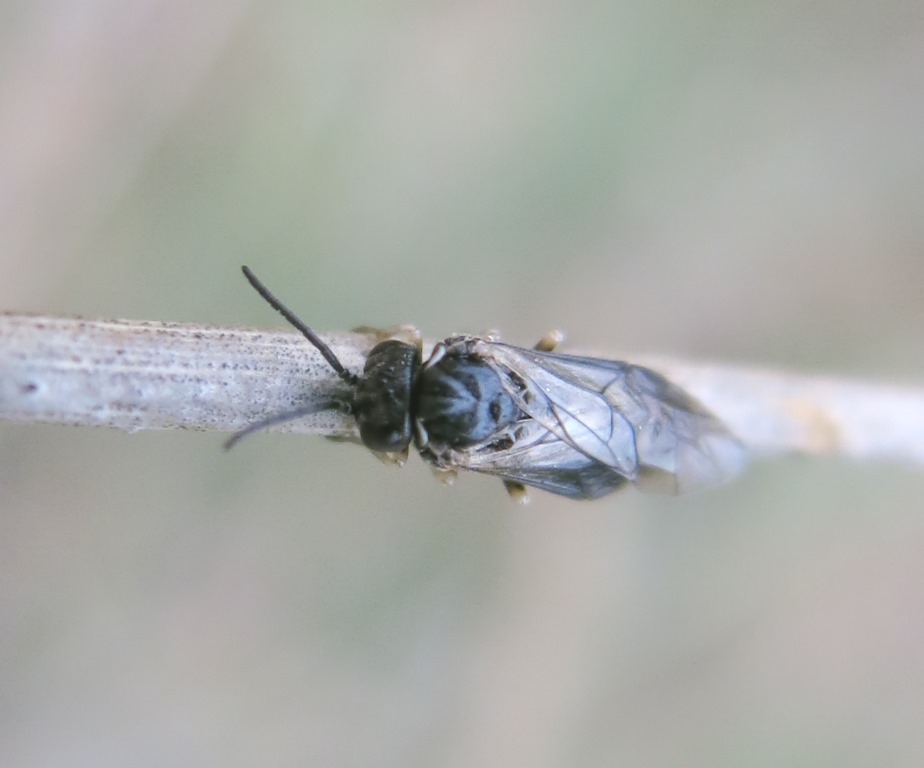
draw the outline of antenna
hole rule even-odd
[[[352,386],[357,384],[359,377],[346,369],[326,343],[308,326],[281,302],[253,273],[247,266],[242,266],[243,274],[254,289],[265,300],[291,324],[304,335],[311,344],[316,347],[324,358],[343,381]],[[224,443],[225,450],[229,450],[241,440],[253,433],[318,412],[331,409],[339,409],[347,413],[352,412],[352,403],[342,399],[329,398],[324,400],[267,417],[236,432]]]
[[[266,302],[276,310],[292,325],[304,335],[311,344],[315,346],[324,358],[341,378],[349,384],[354,385],[359,381],[357,375],[347,370],[342,364],[327,344],[308,326],[290,310],[259,280],[245,264],[242,268],[243,274],[251,285]]]
[[[310,414],[335,408],[350,412],[350,405],[340,400],[330,399],[274,415],[254,423],[234,433],[223,445],[224,449],[228,451],[232,448],[241,440],[251,434],[289,421],[293,421]]]

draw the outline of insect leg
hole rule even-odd
[[[396,452],[388,452],[372,451],[373,455],[383,463],[400,467],[403,467],[407,460],[409,452],[406,448],[404,451]]]
[[[545,334],[536,344],[533,348],[535,351],[546,352],[552,352],[564,339],[564,334],[560,331],[554,330]]]
[[[407,324],[400,324],[382,328],[378,328],[371,326],[359,326],[352,329],[352,332],[370,336],[374,346],[386,340],[396,340],[405,342],[420,349],[422,346],[422,340],[420,332],[415,326]]]
[[[430,468],[435,478],[445,485],[453,485],[457,477],[457,471],[458,470],[431,465]]]
[[[509,480],[504,480],[503,484],[511,500],[515,503],[522,505],[529,503],[530,498],[526,486],[521,483]]]

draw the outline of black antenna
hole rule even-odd
[[[305,336],[311,344],[315,346],[324,358],[344,381],[352,385],[357,384],[358,376],[345,368],[330,348],[319,336],[290,310],[259,280],[247,266],[242,266],[243,274],[254,289],[276,310],[291,324]],[[237,435],[228,442],[236,441]]]
[[[244,438],[254,433],[276,425],[296,420],[304,416],[330,409],[339,409],[350,412],[350,405],[341,400],[330,399],[288,411],[283,412],[254,423],[234,433],[223,445],[224,449],[228,451]]]

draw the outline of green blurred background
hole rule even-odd
[[[0,2],[0,309],[272,327],[280,321],[244,284],[238,265],[248,263],[318,330],[414,322],[430,337],[497,327],[514,343],[529,344],[550,328],[564,328],[572,345],[623,355],[668,353],[912,383],[924,381],[924,4],[899,0],[816,2],[223,2]],[[398,472],[356,447],[290,436],[263,435],[225,456],[219,434],[117,432],[0,424],[0,765],[675,766],[924,765],[924,476],[900,468],[793,459],[757,465],[737,483],[709,494],[674,500],[626,493],[583,506],[538,493],[527,509],[510,505],[498,481],[468,475],[443,488],[417,460]]]

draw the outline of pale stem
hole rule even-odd
[[[114,427],[127,430],[156,429],[189,429],[233,432],[266,417],[344,392],[344,384],[302,335],[285,330],[267,331],[160,322],[86,320],[0,313],[0,420]],[[920,389],[728,365],[706,364],[638,355],[629,361],[651,366],[688,391],[716,415],[758,456],[792,453],[837,455],[864,460],[888,460],[924,466],[924,390]],[[353,418],[335,411],[324,411],[276,428],[281,430],[356,439]],[[321,335],[349,370],[359,372],[372,340],[365,334],[337,333]]]

